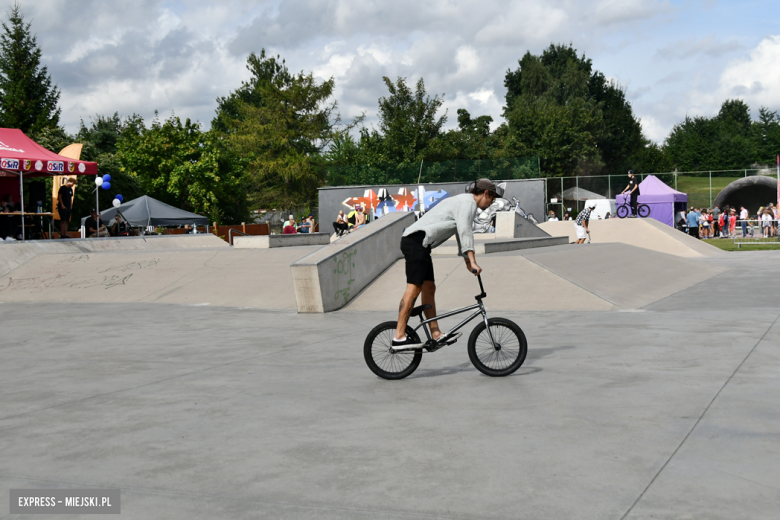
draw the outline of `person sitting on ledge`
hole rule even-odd
[[[105,225],[105,224],[99,216],[96,210],[92,209],[90,213],[90,217],[87,218],[85,222],[86,234],[86,239],[96,234],[100,237],[104,237],[108,236],[108,230]]]

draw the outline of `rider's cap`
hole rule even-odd
[[[629,171],[626,173],[631,174],[635,173],[633,171],[633,170],[627,170]]]
[[[478,192],[482,192],[486,190],[492,193],[496,193],[497,188],[495,183],[488,179],[483,178],[476,181],[476,188]]]
[[[591,209],[596,208],[597,205],[596,202],[592,201],[589,205],[589,206]]]

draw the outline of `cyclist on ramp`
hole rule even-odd
[[[486,210],[503,191],[488,179],[481,179],[475,182],[471,192],[445,199],[424,215],[404,232],[401,242],[401,250],[404,255],[407,284],[406,290],[400,303],[397,327],[392,343],[392,348],[415,349],[422,349],[424,344],[418,340],[413,340],[406,336],[407,323],[417,297],[422,293],[422,304],[432,305],[425,312],[426,317],[431,318],[436,317],[434,272],[431,254],[432,248],[438,247],[454,235],[458,245],[459,255],[464,257],[466,268],[476,276],[483,271],[475,261],[472,225],[478,209]],[[453,341],[462,333],[450,336],[439,331],[438,322],[434,321],[429,324],[433,340]]]

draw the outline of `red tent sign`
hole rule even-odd
[[[97,163],[73,160],[59,155],[44,148],[17,129],[0,128],[0,169],[9,172],[20,172],[26,177],[31,177],[53,175],[97,175]]]

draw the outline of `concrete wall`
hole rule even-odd
[[[329,187],[320,188],[318,193],[319,201],[320,231],[327,232],[333,232],[332,225],[339,210],[351,211],[351,206],[343,203],[354,197],[363,205],[368,205],[368,199],[361,200],[370,189],[376,195],[382,189],[386,190],[389,195],[397,196],[400,189],[405,189],[411,194],[421,187],[417,185],[367,185],[363,186]],[[511,201],[512,197],[517,197],[526,213],[531,213],[541,222],[544,218],[544,200],[545,188],[543,179],[525,180],[495,181],[506,182],[506,191],[504,197]],[[461,183],[428,183],[422,185],[423,192],[437,198],[445,192],[451,196],[464,193],[467,182]],[[419,202],[414,204],[413,210],[419,211]]]
[[[496,229],[495,231],[496,239],[507,238],[524,238],[549,237],[549,234],[537,226],[514,211],[509,212],[496,212]]]
[[[195,235],[168,235],[152,236],[57,240],[46,240],[15,242],[8,242],[0,241],[0,277],[4,275],[38,255],[53,254],[72,254],[97,252],[150,250],[170,250],[199,248],[230,247],[227,243],[213,234],[199,234]]]
[[[303,313],[327,312],[339,309],[345,305],[397,260],[402,257],[400,249],[400,241],[404,229],[415,222],[414,213],[400,212],[390,214],[346,236],[291,264],[291,268],[298,312]]]
[[[326,233],[295,233],[297,234],[257,236],[233,236],[233,246],[238,249],[257,249],[298,246],[305,246],[328,245],[330,242],[330,234]]]

